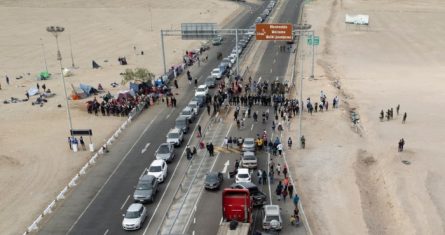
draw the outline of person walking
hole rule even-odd
[[[40,87],[39,83],[38,82],[36,86],[38,90],[39,92],[40,90],[39,91]]]
[[[10,83],[9,78],[6,74],[6,82],[8,86]]]
[[[80,143],[82,147],[83,151],[85,151],[86,150],[85,143],[82,136],[81,136],[79,140]]]
[[[46,85],[44,84],[43,83],[42,87],[44,94],[46,91]]]
[[[294,190],[293,186],[291,182],[289,182],[288,187],[287,186],[289,195],[291,198],[293,195],[293,190]]]
[[[29,101],[29,97],[30,97],[28,92],[26,92],[25,95]]]
[[[399,114],[400,104],[398,104],[396,108],[396,113],[398,117]]]
[[[293,198],[293,201],[295,208],[298,208],[298,203],[300,199],[298,195],[296,193]]]
[[[213,142],[210,142],[209,147],[209,152],[210,156],[214,156],[214,147],[212,143]]]
[[[227,135],[224,139],[224,144],[226,147],[227,150],[229,148],[228,143],[228,138]]]
[[[287,175],[288,171],[287,166],[284,166],[283,170],[283,174],[286,179],[287,177]]]
[[[261,185],[262,183],[262,173],[261,169],[258,169],[257,174],[258,180],[258,184]]]
[[[201,130],[201,126],[198,124],[197,128],[198,132],[198,137],[201,138],[202,136]]]
[[[197,89],[198,83],[198,81],[196,77],[194,80],[195,89],[196,87]]]
[[[211,109],[210,104],[207,104],[207,112],[209,116],[211,113]]]
[[[270,184],[273,184],[274,182],[274,171],[272,170],[269,171]]]
[[[402,124],[405,124],[407,117],[407,113],[405,112],[403,116]]]
[[[263,184],[266,184],[267,180],[267,174],[265,170],[263,171],[262,172],[262,177],[261,175],[262,179]]]
[[[278,163],[276,167],[277,175],[280,176],[281,170],[281,165]]]
[[[292,140],[290,136],[288,139],[288,148],[291,149],[292,145]]]
[[[192,153],[189,145],[187,145],[186,148],[186,155],[188,160],[190,160],[192,157]]]
[[[178,84],[177,79],[174,79],[174,85],[177,90],[179,88]]]
[[[283,146],[280,142],[277,146],[277,148],[279,156],[282,156]]]
[[[399,140],[398,147],[398,151],[401,152],[403,151],[403,149],[405,142],[403,138]]]
[[[282,192],[281,193],[282,196],[283,198],[284,203],[286,200],[286,198],[288,194],[287,186],[285,185],[283,188]]]
[[[280,201],[281,199],[281,195],[283,191],[283,186],[281,182],[282,181],[279,181],[275,191],[276,192],[277,200]]]

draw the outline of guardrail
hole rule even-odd
[[[58,202],[65,199],[68,190],[77,186],[79,182],[81,176],[84,176],[89,168],[96,163],[97,159],[102,155],[108,152],[107,148],[116,140],[123,131],[132,121],[135,118],[142,112],[148,103],[147,96],[146,99],[139,103],[130,113],[128,118],[96,152],[90,159],[69,182],[68,185],[63,188],[53,201],[51,201],[48,205],[43,211],[33,222],[26,230],[22,235],[26,235],[39,229],[39,225],[44,218],[52,213]]]

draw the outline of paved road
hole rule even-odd
[[[194,234],[198,235],[205,234],[216,234],[220,222],[222,218],[221,203],[221,191],[204,191],[196,207],[197,209],[190,223],[188,234]],[[286,72],[290,58],[293,54],[286,52],[280,52],[279,45],[287,45],[283,42],[269,42],[267,47],[260,61],[259,69],[253,77],[257,80],[265,81],[266,80],[270,82],[276,80],[282,81]],[[271,193],[267,185],[259,186],[268,196],[269,200],[272,199],[272,203],[280,205],[285,226],[280,234],[307,234],[303,225],[301,225],[297,228],[291,226],[288,221],[289,216],[293,211],[293,206],[289,199],[287,203],[279,202],[273,193],[275,189],[277,181],[271,185]],[[262,133],[265,129],[271,134],[271,121],[267,124],[255,123],[251,119],[247,119],[246,124],[244,129],[239,130],[234,127],[228,136],[255,137],[257,133]],[[301,1],[286,1],[283,12],[276,19],[272,19],[271,22],[286,23],[292,23],[296,25]],[[223,150],[214,167],[214,171],[220,171],[224,169],[224,165],[228,160],[230,163],[229,169],[233,170],[235,160],[241,157],[233,148],[229,150]],[[260,209],[255,209],[253,215],[254,219],[253,230],[257,230],[261,231],[261,218]],[[258,154],[259,164],[259,169],[267,169],[267,164],[268,154],[263,152]],[[222,188],[227,187],[235,181],[226,177]],[[258,110],[261,115],[262,111],[268,108],[255,106],[253,110]],[[283,166],[285,164],[279,159],[273,160]],[[229,114],[228,122],[233,122]],[[256,181],[254,175],[254,183]]]
[[[178,108],[170,109],[160,106],[156,106],[145,112],[132,124],[110,150],[111,152],[101,159],[91,172],[90,171],[80,184],[53,214],[51,220],[38,232],[42,234],[119,234],[123,233],[121,226],[122,215],[132,200],[131,196],[138,178],[154,158],[154,151],[163,142],[168,130],[174,126],[175,119],[181,110],[193,96],[193,87],[187,87],[181,100],[178,100]],[[169,166],[169,176],[161,187],[160,192],[157,197],[155,203],[147,206],[150,216],[143,229],[136,233],[141,235],[149,222],[152,229],[160,226],[162,216],[169,206],[172,197],[187,169],[186,161],[183,157],[183,147],[176,150],[177,159]],[[222,51],[225,56],[231,51],[233,44],[225,43],[217,49],[212,49],[209,53],[209,62],[192,71],[192,75],[203,80],[218,63],[215,55],[216,51]],[[265,7],[266,2],[260,7],[252,6],[253,14],[248,12],[232,21],[231,26],[235,25],[241,28],[247,28]],[[205,126],[209,118],[206,114],[201,116],[201,126]],[[145,231],[147,235],[153,233]],[[187,137],[194,135],[190,133]],[[192,127],[196,126],[196,121]]]

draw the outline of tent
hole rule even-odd
[[[80,86],[79,86],[81,90],[83,90],[86,95],[88,96],[94,94],[96,94],[98,92],[97,89],[96,89],[89,85],[84,84],[80,84]]]
[[[133,90],[136,94],[139,90],[140,84],[135,83],[131,83],[131,81],[129,86],[130,90]]]
[[[93,59],[92,63],[92,67],[93,69],[97,69],[101,67],[99,64],[97,64]]]
[[[39,78],[42,80],[47,80],[50,76],[51,75],[47,72],[49,71],[42,71],[41,73],[40,71]]]

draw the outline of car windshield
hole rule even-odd
[[[203,88],[198,88],[197,91],[202,92],[203,92],[207,89]]]
[[[256,160],[255,156],[250,155],[248,156],[244,156],[244,160]]]
[[[246,140],[243,142],[247,145],[253,145],[254,143],[254,141],[252,140]]]
[[[249,176],[249,174],[239,174],[238,177],[241,178],[248,178]]]
[[[148,182],[142,182],[138,184],[136,188],[138,190],[148,190],[152,189],[152,185]]]
[[[161,172],[162,168],[161,166],[150,166],[149,171],[150,172]]]
[[[169,147],[166,145],[161,145],[159,148],[158,153],[165,154],[170,152]]]
[[[219,73],[219,69],[215,69],[211,72],[214,73]]]
[[[280,221],[279,216],[275,215],[267,215],[266,217],[266,221],[268,221],[269,222],[273,220]]]
[[[208,174],[206,178],[207,181],[216,181],[218,177],[218,175],[216,174]]]
[[[185,115],[190,115],[191,113],[192,112],[188,110],[186,111],[182,111],[182,114]]]
[[[126,218],[132,219],[137,218],[139,218],[139,212],[137,211],[127,211],[125,217]]]
[[[169,133],[168,136],[168,138],[173,138],[171,139],[179,138],[179,133]]]

